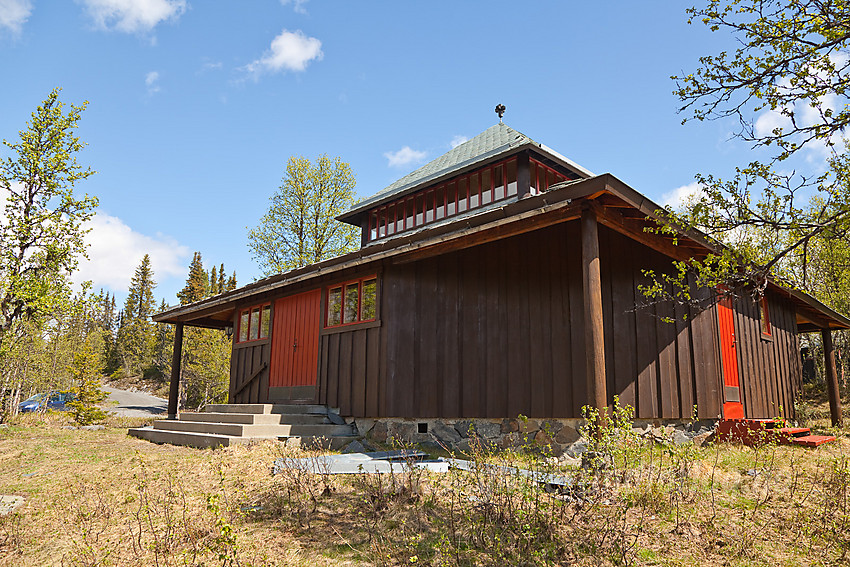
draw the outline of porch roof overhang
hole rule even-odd
[[[197,302],[168,309],[153,316],[155,322],[180,323],[192,326],[224,329],[231,325],[237,308],[293,286],[349,269],[380,261],[405,263],[483,244],[580,218],[582,208],[595,207],[598,222],[675,260],[700,259],[711,253],[719,252],[720,245],[696,230],[682,228],[677,235],[645,231],[661,225],[657,222],[664,209],[609,173],[593,177],[565,182],[554,186],[546,193],[503,202],[499,205],[434,224],[428,227],[373,242],[354,252],[256,281],[240,288]],[[850,329],[850,319],[836,312],[809,295],[771,280],[768,287],[788,298],[796,306],[798,331],[805,332],[827,329]]]

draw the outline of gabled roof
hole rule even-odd
[[[343,221],[378,204],[410,192],[414,189],[470,168],[499,156],[515,153],[521,148],[532,147],[573,171],[581,177],[593,177],[591,172],[551,149],[500,122],[481,133],[391,184],[372,196],[357,204],[338,218]]]

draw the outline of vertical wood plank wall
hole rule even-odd
[[[339,408],[343,416],[502,417],[522,414],[534,417],[580,417],[581,407],[587,403],[580,255],[580,228],[575,222],[408,264],[383,266],[381,327],[321,336],[319,374],[320,402]],[[722,408],[715,310],[709,309],[682,321],[683,310],[671,306],[635,309],[642,298],[635,286],[643,280],[641,269],[669,270],[669,259],[604,227],[600,227],[607,379],[609,395],[635,407],[638,418],[690,418],[697,403],[702,417],[717,417]],[[667,316],[679,319],[673,324],[660,320]]]
[[[380,325],[320,335],[318,374],[319,402],[339,409],[342,415],[360,417],[503,417],[523,414],[532,417],[580,417],[580,408],[587,403],[580,255],[580,227],[576,221],[472,248],[406,264],[384,263],[380,286]],[[636,286],[646,281],[642,270],[669,271],[670,259],[605,227],[599,227],[607,384],[610,399],[619,395],[621,405],[633,405],[638,418],[691,418],[696,404],[701,418],[720,417],[723,399],[716,306],[699,312],[668,304],[639,307],[644,300]],[[772,341],[761,340],[757,305],[743,301],[735,302],[741,389],[747,417],[774,417],[780,413],[793,418],[793,399],[800,387],[801,374],[794,307],[788,300],[771,296]],[[268,357],[268,343],[234,349],[232,372],[237,387]],[[263,372],[256,382],[235,399],[239,403],[266,401],[260,398],[267,373]],[[700,291],[705,299],[712,296],[708,290]],[[779,378],[791,375],[793,384]]]
[[[267,368],[261,372],[251,384],[242,390],[239,394],[235,394],[264,362],[268,365],[269,359],[269,339],[248,343],[242,346],[235,346],[232,352],[231,361],[231,403],[263,403],[267,402],[269,373]]]
[[[794,418],[794,400],[802,385],[802,372],[796,323],[795,309],[789,300],[768,292],[768,309],[772,332],[769,339],[762,338],[758,304],[745,295],[735,300],[735,320],[742,398],[747,418],[771,418],[779,416]]]

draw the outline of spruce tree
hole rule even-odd
[[[219,293],[217,285],[218,285],[218,274],[216,266],[213,266],[210,271],[208,291],[207,295],[211,296],[215,295]]]
[[[73,355],[73,363],[69,369],[76,383],[73,389],[77,399],[68,404],[72,409],[75,421],[82,425],[89,425],[106,418],[106,413],[96,405],[105,399],[106,395],[101,388],[100,379],[101,381],[102,360],[91,340],[87,339],[80,349]]]
[[[181,305],[183,305],[204,299],[208,294],[208,277],[203,267],[201,252],[195,252],[189,270],[189,274],[185,286],[177,295]]]
[[[153,276],[149,255],[145,254],[133,277],[123,312],[122,324],[118,334],[117,343],[118,358],[122,367],[127,374],[137,374],[150,365],[151,361],[154,338],[153,324],[150,319],[154,311],[154,302],[153,289],[156,285]]]
[[[184,332],[181,381],[187,407],[200,408],[209,403],[222,403],[226,401],[228,388],[231,347],[231,341],[222,330],[187,327]],[[194,302],[236,288],[236,273],[226,282],[224,263],[217,269],[214,265],[208,274],[204,271],[200,252],[195,252],[185,286],[177,295],[182,304]]]

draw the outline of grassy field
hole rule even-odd
[[[842,430],[839,442],[816,449],[769,445],[756,449],[732,445],[671,445],[648,442],[624,431],[611,431],[610,459],[601,459],[588,469],[566,467],[536,454],[474,455],[480,460],[561,472],[574,480],[575,488],[566,493],[544,491],[532,481],[485,470],[436,474],[419,471],[397,475],[316,476],[296,469],[272,476],[273,461],[283,455],[310,455],[269,442],[210,451],[157,445],[126,436],[126,428],[140,422],[111,420],[103,430],[66,429],[66,415],[22,415],[0,430],[0,494],[25,496],[26,503],[13,514],[0,518],[0,565],[502,565],[684,565],[781,566],[850,564],[850,465],[846,456],[850,443]],[[809,419],[822,423],[823,409],[810,408]]]

